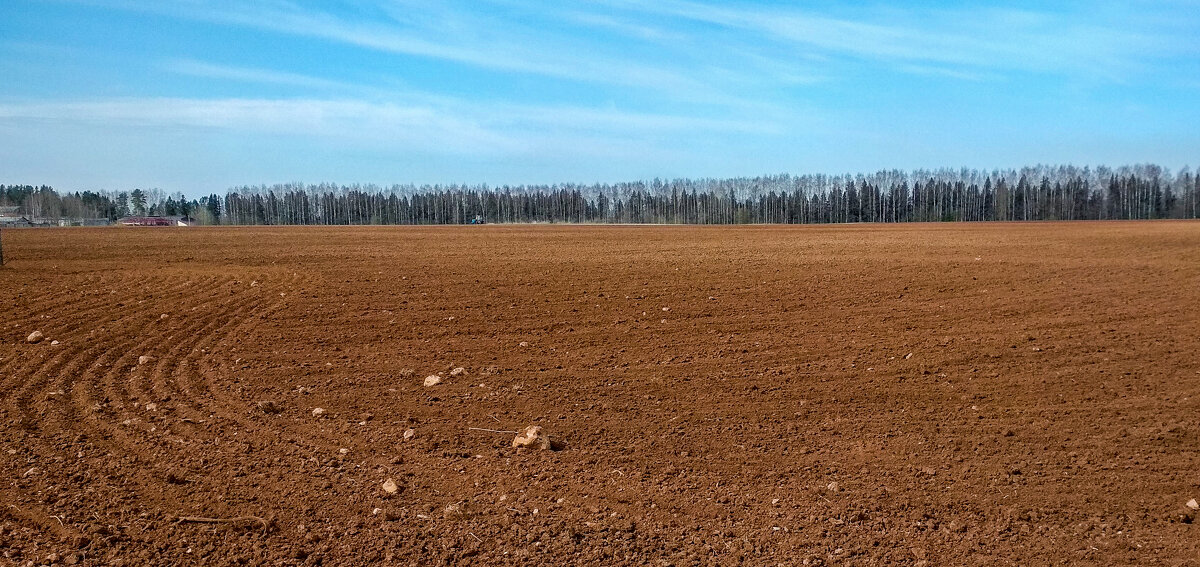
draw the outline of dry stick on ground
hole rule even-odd
[[[483,428],[469,427],[469,430],[489,432],[492,433],[515,434],[519,433],[518,431],[502,430],[487,429]]]
[[[217,524],[234,524],[246,522],[255,522],[260,524],[264,530],[271,526],[271,521],[266,519],[255,516],[242,516],[231,518],[214,518],[194,516],[180,516],[176,518],[177,523],[194,523]]]

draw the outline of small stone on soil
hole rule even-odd
[[[440,384],[443,380],[440,376],[434,375],[429,375],[424,380],[424,387],[430,387],[435,386]]]
[[[155,360],[153,356],[143,355],[138,358],[138,364],[141,365],[149,364]]]
[[[461,367],[457,367],[450,371],[450,376],[458,376],[465,373],[465,368]]]
[[[32,344],[36,344],[44,340],[45,337],[43,333],[39,331],[34,331],[26,337],[26,342]]]
[[[399,490],[398,486],[393,479],[389,478],[383,482],[382,487],[385,493],[391,495],[396,494]]]
[[[551,449],[551,441],[543,432],[540,426],[533,425],[528,427],[517,435],[512,442],[512,447],[517,448],[528,448],[546,450]]]
[[[416,430],[411,428],[404,431],[403,436],[403,440],[410,440],[415,437]]]
[[[1200,505],[1194,497],[1186,503],[1187,507],[1193,510],[1200,510]]]
[[[313,417],[317,417],[318,418],[323,417],[326,413],[326,409],[317,407],[313,409],[311,413]]]

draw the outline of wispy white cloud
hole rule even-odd
[[[580,38],[562,37],[552,32],[512,22],[481,18],[467,11],[425,6],[418,8],[402,3],[380,3],[377,9],[388,15],[391,21],[357,19],[287,2],[249,3],[235,2],[193,3],[167,3],[124,0],[112,5],[123,8],[211,22],[243,26],[346,44],[381,52],[445,60],[491,70],[531,74],[592,83],[600,83],[656,89],[673,89],[681,93],[705,91],[705,83],[675,70],[669,65],[657,66],[645,62],[611,57],[580,43]]]
[[[779,134],[778,125],[754,120],[720,119],[557,105],[481,104],[464,100],[450,101],[444,98],[440,105],[412,105],[354,100],[137,98],[93,101],[0,103],[0,124],[33,121],[60,124],[91,124],[121,131],[142,128],[216,129],[247,133],[326,138],[334,141],[387,147],[433,149],[445,153],[519,154],[544,147],[541,139],[590,139],[615,145],[653,135],[718,134],[750,133]]]
[[[915,75],[948,78],[974,82],[997,81],[1002,80],[1002,75],[993,72],[969,70],[965,69],[917,64],[899,63],[894,68],[898,71]]]
[[[332,139],[336,141],[398,147],[436,147],[443,152],[457,153],[486,152],[516,148],[515,141],[468,119],[447,114],[434,108],[344,100],[202,99],[167,98],[138,98],[95,101],[14,103],[0,104],[0,122],[35,121],[57,124],[98,125],[121,132],[139,128],[194,129],[218,129],[256,134],[287,135]]]
[[[191,59],[171,59],[163,63],[163,68],[173,73],[204,78],[219,79],[251,83],[273,84],[298,87],[308,89],[331,90],[362,89],[361,85],[358,85],[295,73],[258,68],[222,65]]]
[[[762,48],[780,58],[795,54],[834,54],[893,65],[894,70],[926,74],[932,69],[942,69],[941,74],[953,77],[951,66],[978,70],[1054,72],[1115,75],[1137,69],[1146,61],[1180,50],[1178,38],[1164,36],[1162,28],[1151,33],[1127,20],[1086,18],[1084,14],[977,7],[948,10],[921,8],[847,8],[851,16],[836,16],[796,7],[715,4],[682,0],[664,0],[648,3],[625,0],[606,0],[606,4],[623,10],[685,19],[718,28],[737,30],[770,40],[784,49]],[[976,80],[980,75],[965,73],[957,78]]]

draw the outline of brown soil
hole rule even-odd
[[[542,227],[107,229],[5,230],[3,247],[11,262],[0,273],[0,562],[113,565],[256,564],[755,564],[1186,564],[1200,558],[1200,532],[1187,500],[1200,497],[1200,222],[799,227]],[[512,432],[537,424],[561,450],[514,449]],[[36,329],[47,337],[37,345],[24,341]],[[443,383],[426,388],[424,379],[440,373]]]

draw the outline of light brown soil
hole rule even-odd
[[[1185,502],[1200,497],[1200,222],[798,227],[543,227],[108,229],[4,230],[9,265],[0,271],[0,561],[118,565],[335,564],[752,564],[1186,564],[1200,558],[1200,530]],[[511,432],[534,424],[565,447],[558,451],[513,449]],[[47,336],[39,345],[24,341],[36,329]],[[425,377],[440,373],[443,383],[425,388]]]

